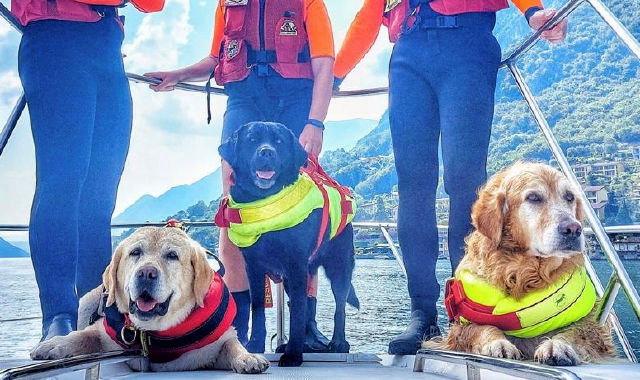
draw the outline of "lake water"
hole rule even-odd
[[[357,260],[354,275],[354,285],[361,304],[361,310],[347,307],[347,336],[352,348],[350,352],[385,353],[390,338],[403,331],[409,319],[409,301],[406,288],[406,281],[398,264],[393,260]],[[28,351],[40,340],[41,328],[38,295],[32,268],[28,257],[18,259],[0,259],[0,358],[28,358]],[[616,308],[620,320],[635,350],[636,355],[640,357],[640,325],[630,307],[625,295],[621,291],[616,302]],[[332,330],[333,302],[328,283],[321,277],[319,294],[318,317],[319,328],[328,335]],[[637,288],[640,284],[640,261],[625,261],[624,264]],[[441,284],[451,271],[447,260],[438,260],[437,276]],[[605,261],[593,261],[602,281],[609,279],[610,269]],[[269,333],[275,333],[275,309],[268,309],[267,313]],[[447,323],[444,308],[440,305],[440,326],[445,329]],[[270,346],[265,351],[271,352]]]

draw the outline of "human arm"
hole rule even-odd
[[[545,23],[556,15],[556,11],[552,9],[544,9],[541,0],[511,0],[525,16],[530,26],[535,30],[540,29]],[[562,42],[566,36],[567,24],[567,20],[564,19],[554,27],[541,33],[541,38],[545,39],[552,43]]]
[[[308,118],[323,121],[326,117],[332,93],[333,75],[333,69],[334,61],[333,57],[319,57],[311,59],[312,68],[314,75],[314,81],[311,105]],[[305,151],[317,157],[321,153],[323,140],[323,129],[311,124],[306,124],[300,136],[299,140]]]
[[[173,90],[178,82],[197,81],[203,81],[208,79],[218,63],[217,57],[207,56],[200,61],[187,67],[171,71],[150,72],[143,75],[146,77],[157,78],[161,80],[161,82],[157,84],[150,84],[149,87],[153,90],[157,92],[169,91]]]
[[[332,28],[326,8],[322,0],[306,0],[305,27],[307,31],[311,60],[311,64],[314,78],[312,93],[312,99],[308,119],[314,119],[324,123],[332,93],[334,54],[334,49]],[[316,156],[321,154],[323,138],[323,128],[310,124],[306,124],[300,136],[299,140],[305,151]]]
[[[179,69],[171,71],[162,71],[145,73],[143,76],[157,78],[163,80],[158,84],[152,84],[148,87],[157,92],[173,90],[178,82],[195,81],[204,81],[209,79],[211,74],[215,69],[218,63],[218,55],[224,31],[224,24],[225,22],[223,14],[222,7],[219,2],[216,8],[213,38],[211,54],[200,61],[189,66]]]
[[[382,23],[384,8],[384,0],[366,0],[354,19],[350,26],[340,49],[336,57],[336,61],[334,67],[334,74],[338,83],[351,71],[368,52],[376,41]]]

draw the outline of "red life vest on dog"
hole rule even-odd
[[[88,22],[95,22],[101,19],[101,15],[91,5],[118,6],[124,3],[124,0],[57,0],[53,1],[43,0],[11,0],[11,12],[21,25],[26,26],[29,22],[47,19]],[[143,12],[155,12],[161,10],[164,5],[164,0],[132,0],[132,2],[137,9]]]
[[[186,352],[204,347],[218,340],[230,327],[236,314],[236,304],[219,274],[214,272],[209,290],[204,300],[204,306],[195,308],[183,322],[165,331],[139,331],[132,326],[128,316],[120,313],[115,304],[105,309],[105,315],[103,321],[104,328],[111,339],[124,348],[145,349],[141,343],[142,335],[146,335],[148,344],[148,356],[151,363],[165,363],[176,359]]]
[[[389,36],[390,42],[396,42],[403,30],[403,24],[406,23],[405,28],[410,28],[415,21],[415,14],[418,12],[421,5],[429,6],[435,11],[444,15],[452,15],[473,12],[496,12],[509,6],[506,0],[478,0],[474,1],[462,0],[437,0],[431,1],[425,0],[419,1],[419,5],[414,8],[411,7],[410,0],[385,0],[385,12],[383,18],[383,24],[388,27]]]
[[[219,54],[219,62],[215,70],[216,83],[222,86],[229,82],[240,81],[248,76],[253,66],[258,65],[268,65],[284,78],[302,78],[313,79],[313,74],[308,51],[308,39],[304,22],[306,9],[304,0],[290,0],[266,1],[262,10],[259,0],[248,0],[234,5],[231,1],[224,3],[225,20],[224,35]],[[259,24],[263,24],[263,29],[261,33]]]

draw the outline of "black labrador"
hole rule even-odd
[[[334,329],[329,349],[334,352],[348,352],[350,347],[345,338],[345,310],[346,302],[358,308],[359,303],[351,282],[355,262],[354,257],[353,230],[351,223],[347,223],[341,233],[330,239],[331,225],[322,232],[323,208],[318,208],[308,212],[308,216],[292,227],[271,226],[273,218],[266,217],[267,222],[259,228],[261,232],[252,238],[257,241],[248,246],[239,245],[245,259],[252,303],[252,323],[251,336],[247,347],[250,352],[257,353],[264,352],[266,332],[264,306],[265,274],[281,276],[289,296],[290,306],[290,339],[279,362],[279,366],[299,366],[303,360],[302,354],[305,335],[307,278],[308,274],[316,274],[319,266],[323,266],[326,276],[330,281],[335,300]],[[220,156],[229,163],[233,171],[233,183],[229,192],[234,206],[255,204],[288,189],[294,188],[301,175],[301,169],[308,161],[308,156],[293,133],[281,123],[252,122],[244,125],[219,147]],[[223,202],[218,215],[229,213]],[[296,196],[288,195],[284,198],[290,202]],[[235,231],[233,222],[229,233]],[[295,205],[289,204],[284,208],[290,208]],[[302,206],[301,202],[294,206]]]

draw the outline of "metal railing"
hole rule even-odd
[[[556,15],[530,37],[502,62],[502,66],[507,67],[521,92],[537,124],[540,129],[561,169],[575,188],[579,190],[579,196],[585,205],[591,205],[571,167],[530,89],[516,65],[517,60],[539,40],[542,32],[554,26],[564,19],[582,3],[587,3],[596,11],[613,31],[630,49],[640,61],[640,44],[600,0],[571,0],[558,11]],[[620,288],[624,290],[636,316],[640,322],[640,297],[605,231],[594,209],[590,207],[585,207],[586,219],[597,239],[614,271],[606,288],[603,287],[590,261],[585,259],[587,271],[596,288],[597,293],[602,299],[597,313],[597,317],[602,325],[609,316],[626,356],[633,362],[638,361],[613,309],[614,301]]]
[[[578,181],[551,130],[535,98],[516,65],[517,61],[539,40],[542,32],[554,26],[564,19],[583,3],[589,4],[638,59],[640,59],[640,44],[600,0],[570,0],[557,12],[556,16],[528,38],[502,61],[501,67],[506,67],[513,77],[561,169],[577,189],[582,189]],[[597,313],[602,324],[608,316],[629,360],[638,362],[613,309],[613,304],[620,288],[624,291],[638,320],[640,320],[640,297],[606,233],[595,212],[592,207],[585,207],[586,218],[613,269],[613,273],[606,287],[603,287],[588,259],[586,261],[587,270],[602,301]],[[25,105],[23,94],[18,101],[4,128],[0,133],[0,155],[10,136]],[[341,91],[334,94],[335,97],[374,95],[389,92],[385,86],[377,88],[352,91]],[[390,224],[377,224],[397,260],[402,267],[402,260],[387,230]],[[22,28],[13,18],[4,5],[0,2],[0,15],[8,21],[15,29],[21,32]],[[175,87],[187,91],[206,92],[204,86],[180,83]],[[137,82],[158,83],[158,80],[128,73],[130,80]],[[590,205],[584,191],[580,190],[579,195],[585,205]],[[223,89],[213,87],[211,92],[222,95]],[[21,228],[9,228],[10,231],[22,230]],[[128,224],[119,226],[125,228],[135,224]],[[152,223],[134,225],[158,225]],[[280,306],[278,312],[280,318]]]
[[[426,361],[431,360],[447,363],[462,365],[466,366],[466,379],[473,380],[479,380],[483,379],[483,370],[489,370],[488,375],[484,379],[491,380],[495,378],[495,373],[500,373],[522,379],[537,380],[546,380],[550,379],[567,380],[580,380],[580,377],[569,370],[520,361],[495,358],[479,355],[442,350],[420,349],[416,355],[414,365],[414,372],[423,372],[425,367]]]
[[[0,380],[13,380],[17,379],[34,380],[50,378],[76,371],[85,370],[85,380],[98,380],[100,377],[100,369],[101,365],[132,360],[141,360],[140,368],[146,368],[148,364],[147,359],[142,356],[141,350],[125,350],[123,351],[112,351],[101,353],[82,355],[69,358],[55,360],[41,361],[36,363],[8,369],[0,371]]]

